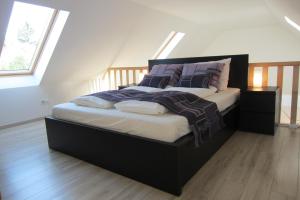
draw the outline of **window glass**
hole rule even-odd
[[[55,10],[50,8],[19,2],[14,2],[14,3],[6,34],[4,44],[1,52],[0,61],[0,73],[10,71],[15,72],[22,71],[26,71],[30,72],[33,68],[40,50],[41,49],[51,23]]]

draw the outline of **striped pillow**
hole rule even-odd
[[[145,86],[149,87],[162,88],[162,89],[166,87],[168,84],[170,80],[170,76],[157,76],[149,75],[145,75],[143,79],[138,86]]]
[[[168,85],[175,86],[180,78],[181,73],[183,68],[183,64],[158,64],[160,65],[155,65],[153,66],[151,72],[150,70],[150,75],[168,76],[170,76],[170,80],[168,84]]]
[[[215,87],[219,90],[220,90],[220,75],[224,68],[225,63],[219,63],[213,62],[215,63],[211,63],[205,62],[207,63],[194,63],[184,64],[183,70],[182,72],[182,76],[193,75],[201,74],[205,74],[210,73],[211,75],[209,85],[211,85]]]
[[[210,74],[206,73],[207,74],[199,74],[195,75],[181,76],[181,77],[178,83],[177,82],[177,87],[181,87],[196,88],[209,88]]]

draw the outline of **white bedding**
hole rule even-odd
[[[117,103],[113,106],[117,109],[124,112],[130,112],[142,114],[146,114],[159,115],[168,112],[168,109],[161,105],[157,103],[153,102],[140,101],[132,100],[128,100],[130,101],[125,101]],[[135,86],[127,88],[130,89],[136,89],[147,92],[152,91],[152,92],[167,91],[175,91],[188,92],[198,96],[199,97],[204,98],[209,96],[216,93],[215,92],[218,90],[214,87],[206,88],[195,88],[173,87],[169,87],[165,89],[161,89],[157,90],[158,88],[144,87],[138,86]],[[78,104],[76,105],[80,105],[82,104]]]
[[[219,110],[219,111],[223,111],[227,108],[231,106],[233,104],[239,99],[240,93],[240,89],[236,88],[228,88],[224,90],[209,96],[205,98],[205,99],[216,103]]]
[[[144,114],[157,115],[164,114],[168,112],[168,110],[166,107],[154,102],[143,101],[133,100],[127,100],[129,101],[124,101],[117,103],[114,105],[117,110],[125,112],[130,112]]]
[[[92,107],[105,109],[112,108],[113,108],[115,102],[108,101],[100,98],[98,98],[94,96],[81,96],[76,98],[71,101],[72,102],[80,106]]]
[[[178,138],[190,132],[188,125],[188,121],[184,117],[170,113],[168,113],[161,115],[145,115],[133,113],[123,112],[116,109],[100,109],[88,107],[79,106],[73,103],[65,103],[57,105],[53,108],[52,115],[56,118],[76,122],[89,125],[108,129],[130,134],[163,141],[170,142],[174,142]]]
[[[161,115],[145,115],[134,113],[123,112],[115,109],[103,109],[79,106],[73,103],[63,103],[55,106],[52,111],[53,117],[66,120],[108,129],[130,134],[167,142],[173,142],[190,132],[187,119],[185,117],[170,113],[166,113]],[[221,92],[208,96],[206,99],[216,103],[220,111],[222,111],[233,104],[239,97],[239,89],[233,88],[229,88]]]

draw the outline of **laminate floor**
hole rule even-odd
[[[275,137],[271,136],[242,132],[236,132],[222,147],[197,173],[186,185],[181,196],[177,197],[103,169],[58,152],[48,149],[44,121],[39,121],[11,128],[0,130],[0,189],[3,200],[17,200],[21,199],[38,200],[56,199],[67,200],[85,199],[106,200],[137,200],[141,199],[150,200],[200,200],[204,199],[225,200],[289,200],[300,199],[299,172],[300,130],[293,130],[283,127],[279,128]]]

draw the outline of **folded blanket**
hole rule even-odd
[[[186,117],[188,121],[195,138],[195,142],[196,146],[206,141],[211,137],[223,127],[223,120],[221,115],[215,103],[208,101],[197,96],[193,94],[184,92],[176,91],[170,91],[156,92],[152,93],[135,90],[127,89],[129,90],[114,90],[96,93],[87,96],[92,96],[100,98],[108,101],[117,102],[132,100],[144,101],[155,102],[160,104],[164,106],[170,111],[176,114]]]

